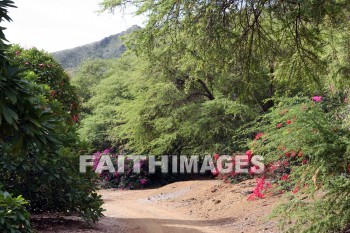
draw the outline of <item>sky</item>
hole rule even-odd
[[[106,37],[121,32],[134,25],[142,26],[145,19],[140,16],[134,16],[131,12],[124,14],[117,10],[114,14],[104,13],[100,14],[96,12],[99,10],[99,3],[103,0],[14,0],[16,8],[9,10],[9,14],[13,21],[9,23],[4,23],[2,26],[6,27],[5,34],[10,43],[15,44],[19,44],[25,48],[36,47],[51,52],[63,50],[101,40]]]

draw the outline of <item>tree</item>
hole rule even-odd
[[[77,98],[74,89],[70,86],[68,77],[60,66],[47,54],[34,49],[26,51],[18,47],[13,51],[4,43],[3,28],[0,28],[0,147],[0,171],[1,175],[0,182],[0,188],[9,191],[19,198],[13,198],[6,192],[0,192],[1,212],[13,211],[13,215],[0,215],[1,222],[12,227],[0,230],[15,232],[29,232],[28,214],[23,207],[27,203],[18,195],[23,195],[29,202],[28,208],[31,212],[50,211],[65,212],[69,211],[78,214],[88,221],[97,221],[102,215],[102,201],[100,196],[96,194],[95,177],[93,173],[79,174],[78,169],[78,155],[82,148],[82,144],[78,139],[72,117],[79,109],[72,103],[77,103]],[[4,19],[9,21],[7,8],[13,6],[13,1],[1,1],[0,6],[0,22]],[[60,87],[56,100],[52,94],[52,89]],[[27,67],[27,63],[20,59],[27,59],[31,66]],[[62,81],[68,82],[62,85]],[[53,64],[44,66],[43,64]]]

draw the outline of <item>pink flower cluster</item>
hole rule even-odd
[[[264,176],[259,179],[258,177],[256,180],[257,184],[254,190],[253,189],[253,193],[249,195],[247,200],[250,201],[255,200],[260,198],[264,198],[265,196],[263,192],[267,189],[272,187],[271,183],[267,181],[266,180]]]
[[[316,102],[321,102],[323,97],[321,96],[314,96],[313,95],[312,100]]]

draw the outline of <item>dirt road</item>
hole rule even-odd
[[[266,216],[276,204],[277,198],[273,197],[255,201],[247,201],[247,193],[254,188],[254,181],[248,181],[235,185],[223,184],[219,181],[213,180],[206,180],[202,181],[191,181],[174,183],[161,188],[146,190],[130,190],[126,191],[116,190],[104,190],[100,191],[105,201],[104,208],[106,209],[105,216],[99,223],[90,228],[81,223],[77,223],[74,219],[69,224],[57,225],[39,230],[40,233],[48,233],[57,232],[61,233],[82,232],[96,233],[98,232],[121,233],[226,233],[258,233],[256,232],[273,233],[278,232],[275,227],[273,222],[266,221]]]

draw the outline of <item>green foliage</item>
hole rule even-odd
[[[3,158],[0,163],[0,171],[3,175],[0,180],[6,189],[17,195],[21,194],[30,202],[29,211],[38,213],[51,212],[77,214],[82,217],[87,221],[96,222],[102,215],[103,208],[101,208],[102,202],[101,196],[95,193],[96,187],[95,188],[96,176],[91,172],[84,174],[79,174],[79,160],[74,151],[63,147],[56,155],[43,152],[39,153],[30,153],[25,156],[14,157],[4,151],[1,151]]]
[[[283,226],[291,232],[338,232],[345,229],[350,223],[349,216],[349,106],[344,100],[349,92],[349,80],[350,60],[349,56],[350,2],[345,0],[333,1],[281,1],[265,0],[201,1],[147,0],[141,1],[105,0],[101,3],[102,11],[112,11],[116,8],[132,5],[137,9],[136,14],[147,14],[148,20],[145,27],[135,32],[126,40],[132,54],[111,62],[106,70],[95,69],[88,77],[89,86],[83,83],[84,74],[94,65],[89,63],[82,69],[77,85],[84,93],[84,113],[80,134],[100,149],[107,146],[117,147],[128,152],[157,154],[206,153],[230,153],[244,149],[247,145],[245,140],[260,132],[265,133],[261,138],[250,143],[253,153],[263,155],[270,167],[283,163],[285,167],[272,177],[283,191],[300,191],[291,198],[292,202],[282,206],[276,214]],[[311,96],[316,94],[329,96],[321,102],[298,96]],[[250,127],[241,133],[237,129],[247,122]]]
[[[27,211],[25,206],[29,203],[24,200],[22,196],[19,196],[15,198],[13,197],[7,192],[0,191],[0,231],[4,233],[30,233],[29,213]]]
[[[77,90],[82,102],[85,103],[94,95],[93,90],[96,85],[107,76],[111,75],[109,67],[113,65],[113,60],[94,59],[96,60],[86,60],[79,68],[73,78],[71,83],[80,88]],[[83,110],[89,111],[88,108]]]
[[[69,78],[58,64],[48,55],[35,49],[26,51],[15,46],[9,53],[14,56],[12,63],[18,66],[29,66],[24,70],[20,70],[16,73],[10,74],[4,80],[3,91],[3,109],[9,112],[3,111],[5,121],[1,125],[1,138],[0,153],[2,157],[0,170],[3,175],[0,180],[5,185],[6,189],[17,195],[23,195],[30,203],[29,209],[34,212],[44,212],[48,211],[77,213],[86,220],[96,222],[102,215],[102,201],[100,196],[95,193],[96,188],[94,174],[90,173],[83,175],[78,173],[78,153],[82,151],[77,137],[74,117],[78,115],[79,106],[75,90],[69,83]],[[13,93],[16,98],[10,98]],[[9,116],[14,116],[11,122]],[[53,89],[56,94],[52,95]]]
[[[73,120],[78,118],[80,109],[77,94],[75,88],[70,83],[70,78],[60,65],[47,53],[34,48],[26,50],[17,45],[11,47],[7,53],[13,65],[26,70],[27,76],[30,77],[28,81],[32,81],[38,84],[42,84],[46,90],[42,94],[50,100],[50,102],[59,102],[62,106],[64,114],[69,113],[70,123],[73,123]],[[62,111],[56,114],[63,115]]]
[[[272,97],[275,92],[290,92],[294,95],[299,88],[308,91],[319,91],[322,87],[322,83],[327,72],[327,60],[322,57],[327,51],[332,50],[334,35],[340,31],[347,30],[347,20],[350,4],[346,1],[304,1],[300,2],[290,1],[240,0],[216,2],[212,1],[192,1],[186,2],[169,0],[155,1],[151,0],[137,1],[104,0],[101,5],[104,11],[127,5],[134,5],[137,10],[136,14],[147,14],[149,18],[145,28],[135,32],[133,37],[129,41],[129,46],[139,54],[150,60],[150,67],[171,80],[179,79],[184,83],[186,88],[196,85],[200,82],[202,87],[199,91],[211,99],[214,88],[218,85],[229,97],[237,96],[240,100],[262,105],[261,100],[267,97]]]
[[[120,146],[136,153],[150,153],[155,154],[188,152],[193,153],[211,153],[218,150],[228,154],[235,148],[230,144],[232,135],[237,128],[244,122],[255,117],[258,111],[244,104],[228,99],[223,96],[211,101],[205,101],[206,97],[198,93],[187,94],[185,90],[180,90],[175,83],[157,77],[153,77],[146,70],[147,62],[130,54],[119,59],[104,62],[98,61],[89,61],[82,66],[77,76],[73,79],[79,90],[87,94],[83,103],[84,111],[82,121],[82,127],[78,130],[83,138],[89,140],[100,150],[111,146]],[[96,69],[96,64],[102,64],[100,68]]]
[[[314,102],[306,98],[297,97],[289,99],[285,98],[278,100],[278,105],[269,113],[265,115],[252,127],[253,131],[259,130],[264,133],[262,139],[251,143],[253,153],[264,156],[267,164],[272,164],[278,161],[283,163],[287,162],[290,172],[290,179],[286,182],[279,182],[281,189],[294,190],[297,194],[291,196],[291,201],[279,207],[274,216],[278,218],[283,227],[290,232],[339,232],[347,227],[350,220],[349,215],[350,197],[350,156],[349,152],[350,134],[348,127],[344,127],[344,117],[348,116],[344,110],[348,106],[337,99],[325,99],[321,102]]]
[[[100,196],[96,194],[95,175],[91,172],[84,175],[78,173],[78,155],[86,150],[78,139],[76,133],[76,124],[79,113],[79,106],[77,96],[74,89],[69,82],[69,78],[60,66],[46,53],[36,49],[24,50],[16,45],[5,52],[8,47],[1,43],[0,70],[0,169],[1,173],[0,182],[5,189],[16,195],[21,195],[29,201],[28,210],[35,212],[51,211],[78,214],[87,221],[96,222],[102,215],[102,201]],[[5,212],[0,212],[0,229],[6,232],[29,232],[28,214],[23,206],[26,202],[20,197],[12,199],[7,193],[0,193],[0,203]],[[3,1],[0,5],[0,17],[8,20],[6,8],[13,2]]]

